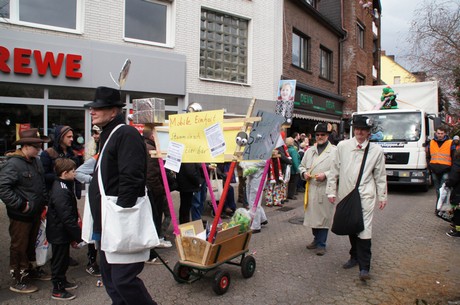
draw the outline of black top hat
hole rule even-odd
[[[97,87],[94,100],[92,103],[88,103],[83,106],[86,108],[101,108],[122,107],[126,104],[121,102],[121,98],[119,90],[107,87]]]
[[[355,115],[352,120],[351,125],[355,128],[371,129],[373,126],[373,122],[369,117],[360,115]]]
[[[320,123],[315,126],[314,131],[316,133],[318,132],[331,133],[332,129],[332,126],[330,124],[326,123]]]
[[[20,139],[14,142],[13,145],[33,144],[40,143],[46,143],[50,142],[50,138],[46,136],[40,136],[40,135],[37,128],[30,128],[30,129],[22,131],[18,134]]]

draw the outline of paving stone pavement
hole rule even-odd
[[[245,304],[250,305],[269,304],[358,305],[364,304],[399,305],[448,305],[450,301],[460,301],[460,238],[449,238],[445,233],[449,228],[448,223],[434,216],[434,189],[426,193],[397,191],[390,191],[388,207],[383,211],[375,210],[372,245],[373,257],[371,271],[372,279],[365,283],[358,280],[358,268],[344,270],[341,266],[348,258],[348,238],[330,233],[326,255],[320,257],[304,247],[313,239],[310,231],[300,224],[303,216],[302,194],[298,194],[299,200],[292,200],[283,208],[265,208],[270,222],[259,234],[253,235],[249,248],[255,257],[257,266],[254,276],[248,279],[242,278],[241,267],[225,264],[217,269],[230,271],[231,283],[228,292],[220,297],[212,291],[214,271],[210,271],[200,280],[191,284],[178,284],[170,273],[163,265],[146,265],[141,277],[154,299],[160,304],[196,305],[213,304]],[[71,249],[71,256],[79,261],[81,265],[68,269],[68,278],[76,281],[79,286],[75,292],[77,299],[67,302],[50,300],[51,282],[34,282],[40,289],[37,293],[22,295],[9,291],[9,274],[8,270],[9,252],[8,220],[5,208],[0,207],[0,239],[3,245],[0,249],[0,304],[89,304],[111,304],[104,288],[96,287],[97,278],[89,276],[84,269],[86,262],[86,249],[78,250]],[[171,248],[158,250],[161,256],[169,261],[169,265],[172,269],[178,258],[175,246]],[[173,192],[173,198],[177,208],[179,200],[177,192]],[[45,265],[45,270],[49,271],[49,265]],[[83,199],[78,203],[83,205]]]

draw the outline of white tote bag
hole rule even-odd
[[[212,170],[210,176],[210,181],[213,193],[216,201],[219,201],[222,194],[223,188],[223,181],[222,179],[218,179],[217,175],[216,170]],[[211,200],[210,193],[209,193],[208,198],[209,196],[208,200]],[[210,192],[212,190],[207,190]]]
[[[101,174],[101,170],[98,170],[98,180],[101,197],[101,224],[102,228],[101,241],[101,249],[106,252],[110,253],[125,254],[132,254],[141,252],[147,249],[153,248],[159,244],[159,240],[153,219],[151,206],[146,189],[144,197],[138,197],[135,206],[128,208],[124,208],[116,204],[119,197],[106,195]],[[118,125],[109,136],[104,146],[98,159],[98,167],[103,157],[104,150],[108,143],[112,134],[123,125]]]

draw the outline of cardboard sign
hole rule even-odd
[[[206,137],[205,130],[219,122],[222,127],[224,110],[217,110],[212,111],[194,112],[169,116],[169,140],[175,142],[183,144],[185,147],[182,159],[182,163],[219,163],[224,162],[224,154],[221,154],[215,157],[212,157],[211,151],[208,145],[208,141]]]
[[[270,158],[280,136],[280,128],[284,121],[284,117],[271,113],[263,111],[258,111],[256,116],[263,118],[260,122],[256,122],[253,126],[249,135],[247,144],[243,153],[243,160],[266,160]]]

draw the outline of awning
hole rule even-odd
[[[305,110],[294,109],[294,112],[293,117],[302,119],[311,120],[322,122],[335,123],[339,124],[341,122],[340,117],[322,113],[313,112]]]

